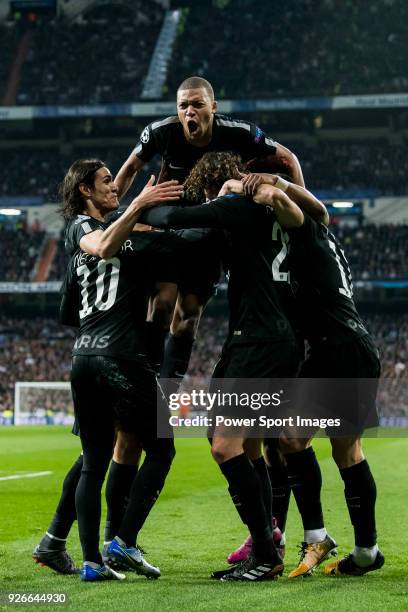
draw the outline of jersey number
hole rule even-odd
[[[272,240],[277,241],[278,239],[278,234],[281,244],[281,249],[274,259],[272,263],[272,273],[274,281],[285,282],[290,282],[290,273],[281,271],[280,267],[282,264],[288,253],[287,245],[289,241],[289,237],[287,233],[283,231],[279,223],[276,220],[273,225],[272,232]]]
[[[353,294],[352,293],[352,289],[348,281],[346,273],[350,274],[350,272],[347,265],[347,271],[345,265],[341,260],[335,243],[331,240],[328,240],[329,244],[335,256],[336,260],[340,273],[341,278],[342,286],[338,288],[340,294],[344,295],[346,297],[351,299]]]
[[[80,320],[91,314],[94,309],[101,311],[106,311],[110,309],[115,302],[118,288],[120,265],[120,260],[115,257],[105,260],[103,259],[98,262],[97,268],[98,276],[96,280],[96,296],[94,305],[89,304],[89,294],[88,292],[89,282],[88,278],[91,272],[87,265],[85,264],[77,268],[77,275],[83,279],[80,282],[82,288],[81,292],[82,302],[82,307],[79,313]],[[105,285],[105,276],[107,277],[108,289],[104,299],[103,300]],[[107,272],[107,264],[110,264],[110,268]]]

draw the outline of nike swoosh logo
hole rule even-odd
[[[170,163],[169,166],[170,168],[180,170],[185,170],[185,167],[175,166]]]

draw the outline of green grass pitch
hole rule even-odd
[[[81,584],[77,576],[60,577],[49,570],[35,565],[31,558],[31,552],[49,523],[57,501],[63,476],[78,454],[80,442],[63,427],[0,428],[0,477],[25,472],[53,471],[51,475],[30,479],[0,480],[0,590],[26,592],[66,592],[69,599],[68,607],[73,610],[140,610],[147,611],[164,610],[225,611],[242,609],[291,611],[306,610],[408,610],[408,584],[406,564],[408,545],[407,478],[408,440],[403,438],[366,439],[365,450],[377,481],[378,493],[377,508],[379,543],[386,558],[384,569],[361,578],[327,578],[320,569],[311,578],[289,581],[285,576],[275,582],[251,584],[225,584],[209,580],[210,571],[224,567],[225,554],[240,543],[245,533],[226,491],[225,482],[211,458],[206,440],[177,440],[177,455],[165,489],[141,535],[140,542],[147,551],[148,559],[161,567],[162,577],[157,581],[148,581],[143,577],[130,574],[124,583]],[[323,472],[323,500],[327,529],[338,542],[341,555],[351,549],[353,540],[343,496],[342,482],[331,458],[328,440],[321,439],[314,441]],[[292,568],[297,560],[297,545],[302,537],[300,522],[292,500],[288,519],[286,569]],[[75,527],[67,545],[78,563],[81,555]],[[51,609],[37,604],[34,609]],[[9,611],[13,606],[0,606]]]

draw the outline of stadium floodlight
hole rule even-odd
[[[22,214],[22,211],[18,209],[8,208],[1,208],[0,210],[0,214],[7,216],[18,216]]]
[[[14,425],[71,425],[74,421],[74,413],[70,382],[44,382],[15,382],[14,410]]]
[[[332,205],[335,208],[353,208],[354,204],[353,202],[345,201],[335,201],[337,202],[333,202]]]

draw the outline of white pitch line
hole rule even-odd
[[[28,473],[22,474],[18,474],[2,477],[0,477],[0,481],[12,480],[24,478],[31,478],[44,476],[52,474],[52,471],[42,471],[44,472]]]

